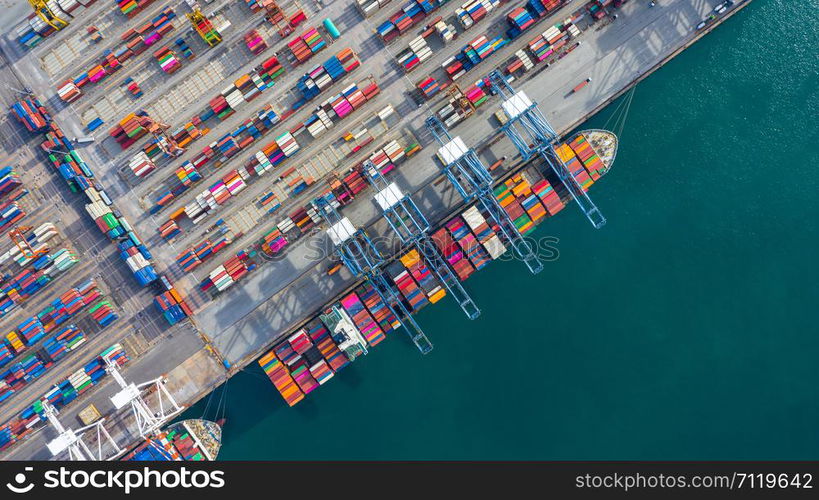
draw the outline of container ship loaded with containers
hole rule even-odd
[[[219,423],[202,419],[188,419],[171,424],[158,434],[143,442],[122,457],[123,461],[210,461],[215,460],[221,447],[222,429]]]
[[[380,343],[402,324],[369,283],[365,282],[344,295],[264,354],[258,362],[288,405],[293,406],[314,390],[334,377],[336,373]],[[432,240],[458,279],[463,281],[505,253],[507,249],[499,237],[499,230],[477,205],[472,205],[446,220],[432,235]],[[494,189],[495,196],[521,234],[528,234],[540,223],[561,211],[572,197],[551,171],[545,172],[534,166],[528,166],[508,177]],[[602,130],[587,130],[575,134],[556,148],[557,153],[584,191],[611,169],[617,151],[618,139],[613,133]],[[386,267],[386,273],[399,292],[406,309],[412,313],[445,297],[446,291],[417,250],[408,249]]]

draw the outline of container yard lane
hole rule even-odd
[[[615,21],[587,0],[571,0],[535,20],[521,8],[526,1],[446,2],[417,22],[395,14],[403,5],[397,2],[285,0],[266,16],[258,0],[223,0],[199,4],[218,34],[198,35],[185,15],[193,11],[188,2],[159,0],[120,8],[109,2],[82,2],[68,27],[37,42],[17,26],[29,15],[28,5],[18,4],[2,13],[4,30],[0,43],[4,56],[0,96],[8,106],[22,97],[16,90],[30,89],[42,101],[68,137],[91,137],[95,141],[79,149],[122,215],[149,249],[157,273],[168,275],[193,310],[193,319],[170,325],[154,306],[155,285],[140,287],[111,241],[88,219],[81,194],[71,192],[38,151],[41,140],[7,115],[1,122],[5,162],[24,166],[33,196],[57,204],[55,222],[69,246],[84,259],[53,287],[60,289],[94,277],[120,317],[103,335],[90,333],[82,348],[0,404],[0,425],[17,417],[31,402],[114,342],[120,343],[130,359],[123,373],[137,382],[165,374],[179,402],[190,405],[225,379],[224,364],[238,370],[357,283],[346,267],[331,275],[331,243],[319,225],[284,243],[271,263],[260,254],[272,231],[368,157],[396,151],[396,167],[387,177],[412,197],[434,226],[463,207],[461,197],[442,177],[435,156],[437,147],[423,120],[447,106],[448,92],[437,92],[444,84],[466,91],[493,69],[514,67],[515,85],[534,99],[559,134],[567,133],[701,34],[694,29],[714,7],[715,0],[665,0],[654,9],[639,1],[624,2]],[[498,132],[497,97],[488,96],[470,117],[447,117],[450,133],[476,149],[487,166],[508,158],[494,173],[498,178],[521,166],[516,148]],[[78,401],[61,409],[61,420],[74,423],[80,410],[93,403],[107,418],[107,427],[122,443],[136,440],[129,412],[115,412],[108,397],[115,390],[111,381],[103,378]],[[368,189],[343,208],[343,214],[374,237],[385,254],[392,258],[398,247]],[[7,458],[48,458],[43,446],[54,434],[45,428],[5,451]],[[535,38],[553,28],[567,43],[523,73],[519,69],[538,54]],[[100,73],[105,51],[121,54],[130,54],[117,72]],[[179,140],[181,155],[158,151],[163,129]],[[274,173],[241,177],[237,172],[263,162],[276,161]],[[470,42],[479,61],[465,74],[464,59],[452,59]],[[252,269],[239,269],[237,255],[252,256]],[[343,92],[349,109],[324,100]],[[491,46],[480,39],[500,41],[511,28],[514,38]],[[570,34],[552,27],[568,20],[574,27]],[[279,153],[257,152],[275,139]],[[218,163],[202,153],[209,148],[221,151]],[[256,136],[244,145],[237,145],[250,127]],[[193,130],[208,131],[204,139],[185,136]],[[93,331],[93,320],[83,317],[77,322]],[[35,222],[49,222],[47,211],[39,211]],[[202,161],[193,178],[186,166]],[[4,332],[18,324],[2,317]],[[219,283],[204,291],[211,275]],[[35,300],[25,311],[46,303]]]

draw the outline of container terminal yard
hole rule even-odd
[[[3,459],[134,458],[215,459],[220,433],[209,423],[164,425],[246,365],[258,362],[291,406],[390,335],[428,354],[435,343],[409,313],[443,298],[441,307],[461,307],[468,319],[479,317],[481,307],[469,298],[467,276],[507,251],[519,258],[521,272],[550,272],[522,236],[561,210],[581,210],[595,228],[605,224],[605,206],[595,207],[592,185],[610,170],[618,138],[601,130],[565,135],[706,33],[751,2],[706,0],[614,1],[565,0],[448,1],[190,0],[15,1],[3,11],[2,129],[0,266],[2,270],[0,376],[0,455]],[[156,456],[144,450],[151,438],[175,452]]]

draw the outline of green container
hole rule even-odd
[[[91,308],[88,312],[92,314],[101,308],[106,305],[110,307],[110,303],[106,300],[102,300]]]
[[[112,229],[117,227],[120,225],[119,222],[113,214],[114,213],[108,213],[103,216],[103,220],[106,224],[109,229]]]

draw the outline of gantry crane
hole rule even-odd
[[[185,15],[190,21],[194,29],[200,36],[210,47],[214,47],[222,41],[221,35],[219,33],[213,26],[211,22],[202,12],[198,4],[194,2],[191,6],[192,12]]]
[[[314,207],[328,226],[327,233],[331,240],[339,257],[346,266],[356,277],[366,279],[389,309],[401,322],[405,330],[421,353],[428,354],[434,347],[407,309],[397,291],[388,281],[382,268],[385,263],[383,256],[363,229],[356,228],[347,217],[342,217],[335,208],[324,198],[317,198],[312,202]]]
[[[106,370],[120,387],[120,391],[110,398],[114,406],[118,410],[130,404],[136,420],[139,434],[144,438],[149,439],[160,433],[162,426],[184,410],[177,403],[165,386],[166,380],[163,376],[141,384],[127,383],[119,370],[119,365],[112,359],[106,357],[104,360],[106,364]],[[156,407],[152,409],[142,395],[142,391],[153,386],[156,399]]]
[[[30,259],[35,258],[47,253],[48,249],[44,247],[36,250],[32,248],[24,233],[32,230],[32,226],[18,226],[8,232],[8,235],[11,240],[26,259]]]
[[[68,452],[69,460],[76,461],[93,461],[112,460],[124,452],[113,439],[103,425],[104,418],[94,423],[76,430],[68,429],[64,427],[57,417],[59,411],[45,398],[42,402],[43,413],[47,420],[57,432],[58,436],[46,444],[48,449],[55,458],[64,451]],[[96,452],[95,454],[83,439],[84,432],[94,428],[97,434],[96,445]],[[103,449],[104,442],[110,443],[112,450]]]
[[[179,156],[184,153],[185,149],[179,146],[178,144],[168,132],[170,125],[151,118],[143,109],[136,114],[141,126],[145,127],[151,135],[155,138],[160,149],[166,154],[173,157]]]
[[[470,319],[476,319],[480,314],[480,310],[462,286],[459,280],[448,266],[444,257],[429,236],[430,224],[426,218],[409,195],[404,194],[394,182],[388,182],[372,161],[366,160],[363,166],[365,175],[377,191],[375,199],[381,209],[384,218],[404,245],[414,245],[417,249],[433,273],[449,292]]]
[[[524,161],[539,155],[545,164],[555,173],[580,208],[595,228],[599,228],[606,224],[606,219],[566,166],[554,148],[554,144],[558,139],[558,135],[550,125],[539,109],[536,102],[532,101],[523,91],[516,91],[499,70],[493,70],[487,78],[493,90],[503,99],[502,108],[509,120],[500,128],[510,139],[519,151]]]
[[[68,26],[69,22],[61,18],[50,9],[45,0],[28,0],[38,17],[49,26],[58,31]]]
[[[452,138],[443,124],[436,116],[429,116],[425,122],[428,129],[441,145],[438,154],[442,164],[444,173],[466,202],[477,201],[498,227],[502,236],[512,247],[517,257],[522,260],[533,274],[540,272],[543,268],[530,243],[523,238],[509,215],[500,204],[493,193],[494,180],[491,174],[472,148],[468,148],[460,137]]]

